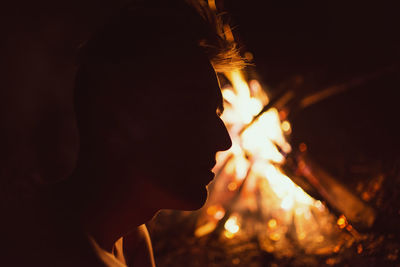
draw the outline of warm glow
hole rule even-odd
[[[208,4],[210,8],[214,11],[216,11],[217,7],[216,9],[216,5],[215,0],[208,0]]]
[[[222,89],[222,93],[224,100],[228,102],[229,103],[233,104],[235,101],[236,96],[232,90],[228,89],[224,89],[223,91]]]
[[[335,240],[338,229],[335,225],[335,219],[329,212],[322,202],[313,198],[291,180],[283,171],[281,166],[285,163],[286,155],[290,153],[292,149],[286,138],[291,133],[292,128],[288,118],[288,111],[271,108],[259,114],[268,103],[269,99],[261,85],[257,80],[246,81],[245,76],[240,70],[225,73],[231,85],[225,85],[222,91],[225,109],[222,118],[227,127],[232,140],[232,146],[230,150],[218,154],[215,173],[220,173],[216,180],[209,199],[210,205],[206,210],[208,218],[212,223],[201,226],[196,230],[198,237],[219,228],[215,225],[219,223],[224,225],[223,236],[229,239],[234,238],[240,230],[245,236],[246,232],[245,223],[240,225],[238,220],[247,219],[242,211],[255,211],[261,208],[260,212],[265,220],[261,223],[265,228],[262,233],[267,241],[262,248],[270,253],[279,253],[289,248],[281,247],[286,242],[292,242],[291,238],[297,238],[298,244],[304,251],[320,254],[331,253],[336,244],[332,244]],[[343,216],[336,221],[340,229],[351,227]],[[299,152],[306,152],[308,146],[302,142],[299,146]],[[221,221],[227,213],[232,214],[226,222]],[[230,206],[232,198],[238,200],[234,205]],[[305,162],[299,161],[298,166],[300,167]],[[295,236],[287,237],[294,233]]]
[[[218,220],[222,219],[225,214],[226,213],[222,210],[217,211],[214,215],[214,218]]]
[[[224,226],[226,230],[227,231],[232,234],[236,234],[239,230],[240,228],[237,222],[237,217],[235,216],[231,216],[226,222]]]
[[[285,132],[289,132],[291,130],[291,126],[289,122],[288,121],[284,121],[281,126],[283,131]]]
[[[271,234],[270,234],[269,238],[274,241],[279,241],[281,237],[279,233],[273,233]]]
[[[302,232],[298,234],[298,238],[299,240],[303,240],[306,236],[306,233]]]
[[[207,214],[214,217],[215,219],[219,220],[223,217],[225,213],[224,209],[221,206],[213,205],[207,208]]]
[[[233,34],[229,25],[224,25],[224,33],[226,40],[230,41],[228,42],[233,42],[234,40]],[[215,2],[214,5],[215,7]]]
[[[288,195],[282,200],[281,207],[281,208],[288,211],[289,210],[291,210],[294,205],[294,200],[292,196],[293,195]]]
[[[340,245],[336,246],[335,246],[333,250],[333,252],[338,253],[339,252],[341,247],[340,246]]]
[[[342,229],[346,227],[348,223],[347,224],[347,220],[345,216],[343,215],[342,215],[338,218],[337,223],[337,225]]]
[[[287,140],[294,129],[289,120],[291,112],[295,111],[288,103],[294,96],[294,88],[289,88],[282,94],[274,88],[273,103],[267,96],[268,88],[258,81],[252,67],[239,69],[223,72],[228,81],[222,86],[222,94],[224,101],[224,111],[221,117],[227,128],[232,141],[232,147],[227,151],[217,153],[217,163],[213,170],[217,175],[213,183],[209,185],[210,193],[206,206],[198,220],[199,225],[194,234],[199,237],[223,229],[217,233],[228,239],[234,239],[240,232],[240,243],[255,233],[260,248],[278,258],[287,257],[291,258],[301,254],[325,256],[338,252],[343,248],[351,246],[355,231],[343,215],[336,219],[322,202],[313,198],[291,180],[285,172],[286,168],[292,172],[296,181],[304,182],[302,175],[309,167],[305,161],[301,159],[309,149],[305,143],[296,144],[300,153],[295,155],[289,155],[293,149]],[[229,24],[223,24],[221,33],[228,42],[234,42],[235,37]],[[308,180],[309,184],[303,183],[308,190],[316,191],[328,201],[314,183]],[[207,0],[210,9],[216,12],[216,0]],[[249,61],[253,60],[254,55],[247,51],[242,55]],[[328,258],[325,263],[332,265],[337,263],[336,259]],[[352,236],[348,235],[344,236],[347,232],[340,229],[352,231]],[[363,199],[367,201],[371,195],[364,194]],[[311,99],[301,101],[300,106],[305,107],[304,103]],[[362,253],[362,246],[358,246],[357,252]],[[301,82],[301,78],[296,78],[296,82]],[[227,80],[221,78],[221,83]]]
[[[253,60],[254,57],[252,53],[250,52],[245,52],[244,57],[245,57],[248,62],[249,60],[249,62]]]
[[[264,105],[268,103],[268,98],[263,91],[259,82],[254,79],[247,83],[241,71],[237,70],[226,74],[233,86],[225,87],[222,92],[224,99],[228,104],[225,107],[223,118],[229,129],[233,141],[233,145],[229,152],[233,154],[234,170],[236,180],[243,180],[247,175],[249,170],[250,164],[248,157],[250,156],[252,160],[252,171],[260,176],[267,179],[274,193],[281,199],[280,206],[283,210],[288,211],[299,207],[299,205],[312,205],[315,201],[299,187],[292,182],[290,178],[283,174],[275,164],[284,164],[285,158],[281,151],[287,153],[291,153],[291,147],[285,138],[284,133],[290,134],[291,126],[289,121],[281,122],[279,113],[277,109],[272,108],[262,114],[253,122],[253,118],[261,111]],[[228,191],[237,191],[238,183],[234,181],[227,184]],[[250,123],[253,123],[242,132],[239,130]]]
[[[307,145],[305,143],[301,143],[299,146],[300,153],[301,152],[305,152],[307,149]]]
[[[207,214],[212,215],[214,215],[217,211],[217,209],[218,211],[217,206],[213,205],[213,206],[208,207],[207,212]]]
[[[363,252],[363,248],[362,244],[359,244],[357,247],[357,253],[360,254]]]
[[[243,148],[257,158],[277,163],[283,163],[284,158],[278,149],[277,144],[285,153],[289,153],[291,149],[290,145],[286,141],[283,135],[279,118],[279,115],[277,110],[273,108],[263,114],[248,128],[242,133],[242,142]]]
[[[244,157],[244,155],[240,155],[242,156],[236,156],[234,160],[235,160],[235,166],[236,178],[239,180],[241,180],[245,178],[247,174],[247,171],[249,167],[249,163],[248,162]]]
[[[229,239],[233,238],[235,234],[228,231],[225,231],[224,234],[225,237]]]
[[[268,227],[272,229],[276,228],[277,224],[277,221],[274,219],[272,219],[268,221]]]
[[[216,227],[216,222],[208,222],[208,223],[196,229],[194,234],[195,234],[196,237],[201,237],[208,234],[213,231]]]
[[[318,202],[317,200],[314,204],[315,207],[321,211],[322,211],[326,208],[325,207],[322,203],[322,202],[318,200]]]
[[[325,238],[323,237],[325,236],[320,235],[316,237],[316,241],[319,243],[323,242]]]
[[[228,184],[228,189],[231,191],[235,191],[237,188],[237,184],[234,182],[232,182]]]
[[[227,189],[232,192],[237,190],[239,184],[237,180],[243,180],[248,174],[251,165],[251,172],[267,180],[272,190],[280,200],[280,208],[286,211],[300,211],[304,218],[310,217],[309,206],[314,204],[322,209],[321,204],[317,202],[307,194],[288,177],[282,173],[277,164],[283,164],[285,160],[284,155],[280,152],[291,153],[291,145],[286,141],[284,133],[290,134],[291,128],[290,122],[286,120],[281,123],[279,111],[273,107],[262,114],[253,122],[254,117],[262,110],[263,106],[267,104],[269,100],[263,89],[257,80],[251,80],[248,84],[243,74],[239,69],[226,74],[232,85],[226,87],[222,90],[223,98],[226,103],[224,113],[222,118],[228,127],[233,143],[232,148],[227,152],[232,154],[232,162],[235,166],[227,168],[226,172],[230,174],[235,174],[235,180],[227,184]],[[225,225],[228,232],[233,233],[239,229],[234,219],[230,218]],[[271,229],[278,223],[274,220],[270,220],[268,225]],[[247,125],[247,127],[242,133],[241,129]]]
[[[286,210],[290,209],[294,206],[295,202],[301,203],[307,205],[312,205],[315,201],[306,193],[298,186],[294,183],[275,166],[271,164],[266,164],[259,162],[252,167],[261,174],[264,174],[270,185],[272,189],[279,198],[282,199],[281,207]]]
[[[266,99],[259,99],[251,96],[249,86],[245,80],[242,73],[238,70],[237,70],[227,74],[232,82],[233,87],[227,87],[222,90],[223,97],[226,102],[229,103],[230,107],[226,108],[224,113],[222,117],[224,121],[228,124],[234,124],[239,126],[247,124],[251,122],[252,118],[260,112]]]

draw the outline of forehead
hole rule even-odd
[[[206,57],[201,54],[192,54],[190,55],[186,55],[186,57],[175,60],[174,64],[164,71],[163,74],[164,81],[160,80],[162,84],[164,93],[167,93],[168,98],[163,100],[168,100],[168,102],[181,106],[186,103],[192,105],[192,108],[200,108],[196,105],[200,105],[205,107],[210,106],[214,109],[222,103],[222,98],[217,77],[214,70]]]

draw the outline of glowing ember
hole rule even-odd
[[[238,220],[236,216],[231,216],[226,222],[224,226],[224,227],[229,234],[230,232],[230,237],[232,234],[236,234],[239,230],[240,228],[237,221]]]
[[[272,233],[269,237],[270,239],[274,241],[278,241],[280,238],[280,234],[278,233]]]
[[[219,220],[223,217],[225,213],[224,209],[220,206],[215,205],[213,206],[208,207],[207,212],[208,215],[212,216],[216,219]]]
[[[338,218],[337,223],[337,225],[342,229],[346,227],[348,223],[345,216],[343,215],[342,215]]]
[[[277,221],[274,219],[272,219],[268,221],[268,227],[272,229],[276,228],[277,224]]]
[[[288,121],[284,121],[283,123],[282,121],[281,127],[283,131],[287,133],[290,132],[291,128],[291,126],[289,122]]]
[[[363,247],[360,243],[357,247],[357,253],[360,254],[363,252]]]
[[[235,191],[237,188],[237,184],[234,182],[232,182],[228,184],[228,189],[231,191]]]
[[[305,143],[301,143],[299,146],[300,153],[301,152],[305,152],[307,149],[307,145]]]
[[[235,216],[231,216],[233,217],[229,218],[225,224],[225,229],[231,233],[233,233],[233,234],[238,232],[239,231],[239,227],[237,223],[237,217]]]
[[[250,127],[245,130],[241,136],[242,145],[246,152],[250,154],[254,157],[258,159],[275,162],[276,163],[283,163],[284,157],[278,149],[275,144],[279,145],[285,153],[289,153],[291,150],[291,148],[284,138],[280,126],[279,116],[276,109],[272,109],[260,116],[256,122]]]
[[[201,237],[210,233],[215,229],[216,225],[216,223],[214,222],[209,222],[196,229],[195,233],[193,234],[197,237]]]

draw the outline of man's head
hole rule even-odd
[[[162,208],[197,209],[203,205],[207,196],[206,186],[214,176],[211,170],[215,163],[216,152],[228,149],[231,143],[228,133],[219,116],[222,111],[222,98],[217,78],[209,58],[199,44],[212,36],[195,12],[187,7],[178,5],[171,8],[142,8],[127,12],[108,25],[84,47],[81,65],[77,81],[75,100],[76,112],[81,141],[81,150],[78,166],[87,165],[92,171],[94,177],[85,177],[90,184],[98,184],[101,190],[110,190],[128,199],[132,191],[137,193],[141,183],[150,184],[159,190],[163,191],[175,201],[158,203],[157,195],[150,195],[154,192],[141,192]],[[101,173],[96,173],[94,168],[98,168]],[[221,53],[213,53],[221,58]]]

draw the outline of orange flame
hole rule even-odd
[[[269,101],[268,97],[258,81],[252,80],[248,83],[239,69],[226,74],[232,84],[223,88],[222,92],[225,104],[225,110],[222,116],[231,136],[233,145],[230,150],[217,154],[217,164],[214,171],[221,174],[216,180],[208,202],[212,211],[208,218],[209,222],[200,227],[196,231],[196,236],[202,236],[216,229],[217,222],[228,209],[230,204],[226,202],[225,192],[231,195],[237,193],[241,186],[241,200],[238,205],[239,209],[224,224],[223,235],[229,239],[234,238],[245,230],[239,224],[239,220],[245,220],[240,212],[240,207],[246,206],[247,210],[253,210],[258,207],[254,202],[255,190],[261,190],[261,195],[268,196],[263,200],[270,211],[264,211],[267,215],[264,234],[265,250],[278,253],[282,248],[282,244],[286,242],[286,234],[290,225],[295,224],[295,236],[300,244],[307,253],[327,254],[333,252],[336,245],[338,227],[333,227],[336,223],[334,218],[325,207],[322,202],[314,199],[282,172],[280,166],[285,163],[285,154],[291,153],[292,148],[285,138],[291,133],[291,126],[289,121],[281,121],[279,111],[273,107],[262,114],[253,122],[254,118]],[[215,206],[225,202],[222,206],[226,209],[217,216]],[[306,145],[302,143],[300,150],[306,151]],[[315,216],[319,216],[317,224]],[[243,179],[247,179],[244,185]]]

